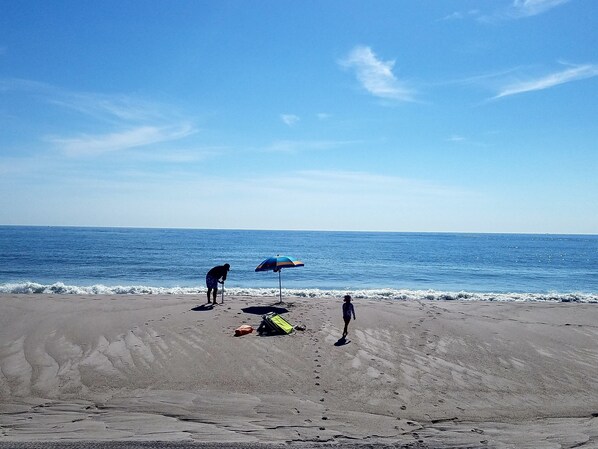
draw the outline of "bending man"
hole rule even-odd
[[[227,274],[230,269],[230,265],[228,263],[221,266],[216,266],[209,270],[206,275],[207,297],[207,302],[210,303],[210,297],[212,292],[213,302],[215,305],[218,291],[218,284],[224,284]]]

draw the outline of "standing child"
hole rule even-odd
[[[349,321],[351,321],[351,317],[356,320],[355,314],[354,307],[351,301],[351,295],[344,295],[344,302],[342,307],[343,313],[344,325],[343,338],[347,337]]]

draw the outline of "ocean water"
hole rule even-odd
[[[255,267],[267,257],[278,254],[296,257],[304,262],[306,266],[282,270],[283,294],[316,297],[338,297],[348,291],[358,298],[465,300],[598,302],[598,235],[546,235],[340,232],[219,230],[0,226],[0,293],[153,294],[197,294],[205,292],[204,275],[212,266],[227,263],[232,266],[225,288],[229,294],[267,296],[278,294],[278,274],[270,272],[255,272]]]

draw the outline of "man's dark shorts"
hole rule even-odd
[[[218,279],[212,276],[208,275],[206,275],[206,285],[208,289],[218,289]]]

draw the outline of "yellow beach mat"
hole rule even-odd
[[[285,334],[290,334],[294,329],[292,325],[288,322],[281,316],[275,313],[270,312],[262,317],[266,322],[270,324],[271,327]]]

